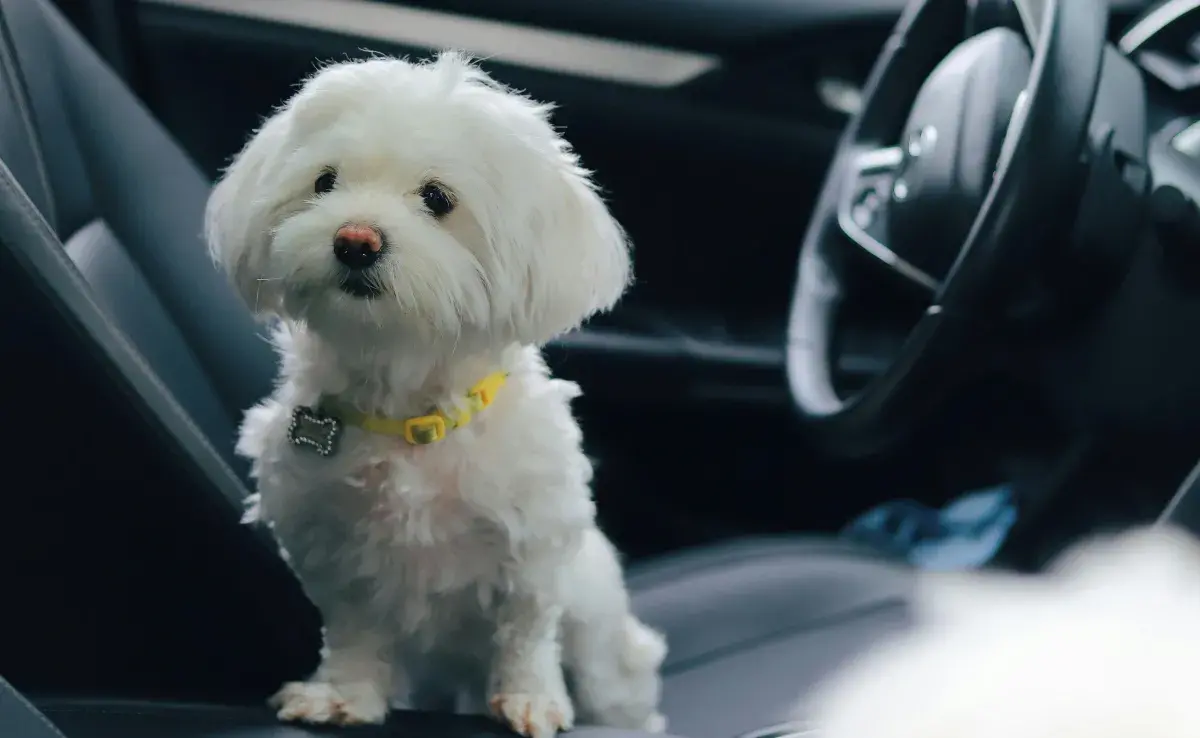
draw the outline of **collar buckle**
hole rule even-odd
[[[446,437],[447,429],[446,419],[438,415],[427,415],[410,418],[404,421],[403,436],[408,443],[414,445],[427,445],[441,441]]]

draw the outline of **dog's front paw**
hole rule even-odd
[[[384,723],[388,709],[387,701],[374,685],[366,682],[334,685],[322,682],[288,682],[270,700],[269,704],[276,709],[278,718],[283,721],[347,726]]]
[[[528,738],[552,738],[558,731],[571,729],[574,722],[574,713],[571,703],[565,696],[557,697],[539,694],[513,693],[500,693],[489,698],[489,706],[493,714],[508,725],[515,732]]]

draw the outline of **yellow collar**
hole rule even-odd
[[[296,406],[287,433],[288,440],[295,446],[307,448],[321,456],[328,457],[335,454],[344,425],[353,425],[369,432],[402,438],[411,445],[427,445],[443,440],[449,430],[467,425],[475,414],[493,403],[496,392],[507,382],[507,372],[495,372],[482,379],[466,393],[465,408],[453,416],[436,409],[427,415],[398,419],[369,414],[331,398],[321,398],[316,407]]]
[[[411,445],[427,445],[443,440],[449,431],[467,425],[475,414],[492,404],[496,393],[507,381],[508,373],[500,371],[492,373],[470,388],[466,395],[466,408],[452,416],[440,410],[435,410],[430,414],[406,418],[391,418],[364,413],[331,398],[322,398],[318,406],[322,414],[336,419],[344,424],[355,426],[372,433],[400,437]]]

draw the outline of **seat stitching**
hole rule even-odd
[[[62,732],[50,721],[48,717],[32,705],[29,700],[4,679],[0,676],[0,697],[6,695],[14,699],[28,710],[31,715],[42,723],[51,733],[59,738],[66,738]]]
[[[687,551],[666,560],[647,562],[647,569],[639,572],[635,567],[628,577],[630,589],[643,592],[677,581],[681,576],[703,569],[710,569],[717,565],[724,567],[730,565],[800,553],[821,554],[835,554],[852,557],[857,561],[888,563],[894,561],[887,557],[835,539],[824,541],[755,538],[744,541],[729,543],[716,550],[707,550],[690,558]],[[755,542],[763,543],[767,547],[750,547]]]
[[[57,222],[56,204],[42,150],[42,142],[34,121],[34,116],[29,107],[29,93],[17,54],[6,10],[0,7],[0,32],[3,36],[3,43],[0,43],[0,60],[3,64],[6,75],[10,77],[14,88],[12,96],[31,143],[31,152],[35,158],[37,172],[46,196],[49,219]],[[0,0],[2,6],[5,0]]]
[[[860,607],[807,621],[802,625],[784,628],[761,635],[732,643],[671,663],[669,659],[662,669],[663,677],[675,675],[700,667],[729,655],[777,641],[819,630],[833,624],[843,624],[870,617],[898,607],[903,608],[909,604],[904,597],[894,596]]]
[[[224,461],[220,454],[209,442],[203,433],[162,382],[122,331],[113,324],[92,297],[89,287],[65,253],[65,248],[46,249],[65,271],[67,278],[97,314],[119,348],[125,351],[129,357],[150,383],[165,399],[165,405],[184,425],[193,434],[192,440],[213,457],[221,471],[229,475],[242,488],[239,477]],[[9,195],[15,197],[16,203],[42,233],[43,237],[51,243],[61,244],[49,225],[21,188],[4,162],[0,160],[0,183]]]
[[[163,716],[182,709],[200,709],[208,713],[237,713],[251,710],[255,708],[244,706],[212,705],[201,703],[191,705],[150,705],[140,706],[136,705],[124,706],[98,705],[94,706],[74,704],[58,705],[46,705],[41,708],[46,714],[69,714],[73,713],[132,716]]]
[[[248,707],[215,706],[203,704],[196,705],[170,706],[122,707],[100,706],[92,707],[76,705],[49,706],[43,707],[44,713],[52,715],[66,715],[73,714],[151,717],[166,717],[180,710],[199,709],[203,718],[213,719],[230,717],[253,709]],[[264,709],[261,714],[269,716],[270,712]]]

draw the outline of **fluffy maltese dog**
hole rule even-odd
[[[996,575],[974,575],[930,585],[920,628],[858,660],[837,676],[806,710],[819,738],[991,738],[1192,738],[1200,733],[1200,703],[1196,696],[1196,672],[1200,665],[1200,552],[1196,541],[1183,532],[1147,529],[1085,544],[1064,555],[1048,574],[1030,578]]]
[[[283,364],[275,394],[246,414],[237,448],[252,461],[259,489],[247,517],[267,522],[325,623],[323,661],[308,681],[285,684],[272,700],[283,720],[346,724],[381,722],[391,702],[424,709],[488,710],[520,733],[540,738],[579,721],[661,732],[659,668],[667,649],[662,637],[632,616],[618,556],[597,526],[590,488],[592,469],[569,405],[579,387],[550,377],[538,347],[615,303],[631,278],[628,242],[569,147],[548,121],[549,108],[506,89],[459,55],[447,53],[424,65],[385,58],[326,66],[266,121],[232,163],[210,198],[205,226],[211,251],[257,314],[278,319],[275,339]]]

